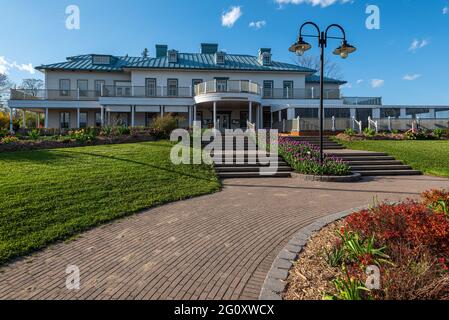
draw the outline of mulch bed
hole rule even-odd
[[[286,290],[283,295],[283,300],[322,300],[325,294],[336,294],[336,290],[331,281],[342,275],[339,268],[331,268],[324,258],[326,250],[329,250],[338,238],[337,232],[341,229],[343,222],[339,221],[325,227],[315,235],[309,241],[291,270],[287,282]]]
[[[78,142],[74,140],[66,141],[44,140],[38,140],[34,141],[28,140],[22,140],[16,143],[4,144],[0,144],[0,152],[4,152],[25,151],[45,149],[66,148],[79,147],[86,146],[105,145],[116,144],[133,143],[153,141],[157,140],[155,137],[146,135],[138,135],[134,136],[128,135],[124,135],[124,136],[106,137],[99,136],[93,141],[82,143]]]

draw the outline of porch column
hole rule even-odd
[[[13,133],[14,132],[13,125],[13,110],[14,109],[10,108],[10,133]]]
[[[282,112],[280,109],[278,112],[278,122],[282,122]]]
[[[256,108],[256,128],[259,129],[260,129],[260,106],[259,104]]]
[[[105,114],[104,107],[102,104],[100,113],[101,123],[101,127],[104,127],[105,121]]]
[[[161,114],[161,118],[165,117],[164,116],[164,107],[162,104],[160,107]]]
[[[40,113],[38,112],[36,112],[36,129],[38,129],[40,125]]]
[[[215,131],[218,128],[216,127],[217,121],[217,102],[214,101],[213,104],[213,127]]]
[[[135,127],[135,106],[131,105],[131,127]]]
[[[26,111],[24,110],[22,110],[23,119],[22,120],[22,127],[25,128],[27,127],[26,122]]]
[[[76,124],[76,128],[79,129],[80,127],[80,108],[77,108],[77,113]]]
[[[45,118],[44,125],[45,129],[48,129],[49,127],[49,109],[47,108],[45,108]]]
[[[252,122],[252,103],[250,100],[249,105],[249,109],[248,118],[249,118],[248,120],[251,124]]]
[[[193,119],[193,106],[189,106],[189,110],[188,108],[189,114],[188,116],[189,120],[189,127],[192,127]]]
[[[197,120],[197,107],[196,103],[193,107],[193,118],[194,124]]]

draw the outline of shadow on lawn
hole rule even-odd
[[[126,162],[139,165],[150,167],[154,169],[160,170],[175,174],[192,178],[209,182],[213,182],[215,180],[212,178],[207,178],[197,175],[191,174],[177,170],[173,170],[171,166],[164,167],[158,166],[143,162],[125,158],[121,158],[114,156],[100,154],[85,152],[76,152],[76,154],[82,154],[88,156],[101,158],[106,159],[119,161]],[[64,150],[59,150],[59,152],[64,153],[71,153],[70,151]]]

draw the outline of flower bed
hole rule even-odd
[[[299,261],[291,271],[288,286],[283,298],[290,299],[318,299],[359,300],[374,299],[378,300],[449,299],[449,191],[435,190],[423,193],[423,200],[419,202],[409,200],[401,203],[393,204],[383,203],[372,208],[355,213],[340,221],[322,230],[312,241],[311,245],[304,254],[311,262],[303,261],[304,255],[300,256]],[[377,266],[380,271],[380,288],[368,288],[366,271],[369,266]],[[306,278],[309,286],[319,285],[322,289],[304,287],[307,282],[302,278]],[[314,270],[305,271],[305,263]],[[304,272],[308,272],[307,276],[300,277]],[[321,274],[327,274],[324,280]]]
[[[279,153],[295,171],[302,174],[320,176],[346,176],[350,174],[350,170],[349,165],[337,157],[325,155],[324,163],[320,164],[320,152],[319,148],[306,142],[302,142],[286,137],[279,138]]]
[[[353,129],[348,129],[343,133],[338,134],[336,137],[338,140],[347,141],[375,140],[434,140],[449,139],[449,129],[442,129],[438,128],[432,131],[426,129],[418,130],[410,130],[403,132],[396,131],[388,132],[382,132],[376,133],[375,130],[366,128],[362,133],[356,133]]]

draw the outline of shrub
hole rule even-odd
[[[371,298],[369,294],[371,292],[366,287],[360,280],[355,277],[351,277],[348,272],[345,272],[345,278],[340,277],[334,280],[333,283],[338,293],[335,295],[325,295],[325,299],[328,300],[370,300]]]
[[[354,129],[350,128],[349,128],[345,130],[344,133],[349,136],[353,136],[356,135],[356,131]]]
[[[436,138],[441,139],[443,135],[443,130],[441,128],[437,128],[433,130],[433,134]]]
[[[111,135],[113,131],[112,127],[108,126],[106,126],[101,129],[100,134],[102,136],[109,136]]]
[[[444,130],[443,128],[442,137],[445,138],[449,138],[449,128],[445,128]]]
[[[405,136],[407,140],[430,140],[435,139],[435,136],[429,133],[427,130],[423,129],[423,130],[416,131],[410,130],[405,133]]]
[[[376,131],[374,129],[366,128],[365,128],[363,132],[365,136],[370,137],[374,137],[376,135]]]
[[[79,130],[70,132],[69,135],[70,138],[75,140],[80,143],[90,142],[91,141],[95,140],[95,134],[93,130],[87,129],[81,129]]]
[[[122,135],[129,135],[131,133],[131,129],[129,127],[125,126],[119,126],[115,128],[117,129],[116,130],[117,134],[121,136]]]
[[[156,118],[152,124],[151,127],[156,138],[168,138],[173,130],[174,130],[178,127],[176,118],[170,115],[167,115],[163,117]]]
[[[10,144],[19,142],[19,138],[12,136],[5,136],[7,137],[3,137],[0,141],[1,144]]]
[[[289,164],[295,171],[303,174],[318,175],[328,175],[341,176],[349,174],[349,165],[339,158],[333,157],[325,156],[323,163],[320,163],[319,152],[319,148],[311,144],[297,141],[290,138],[281,138],[279,141],[279,153]]]
[[[449,220],[449,191],[443,190],[431,190],[423,193],[422,196],[423,200],[423,204],[427,205],[430,209],[440,213],[444,213]]]
[[[41,135],[39,130],[35,129],[32,130],[28,132],[28,137],[33,140],[37,140],[40,136]]]
[[[6,129],[0,128],[0,138],[7,137],[5,136],[9,135],[9,131]]]

